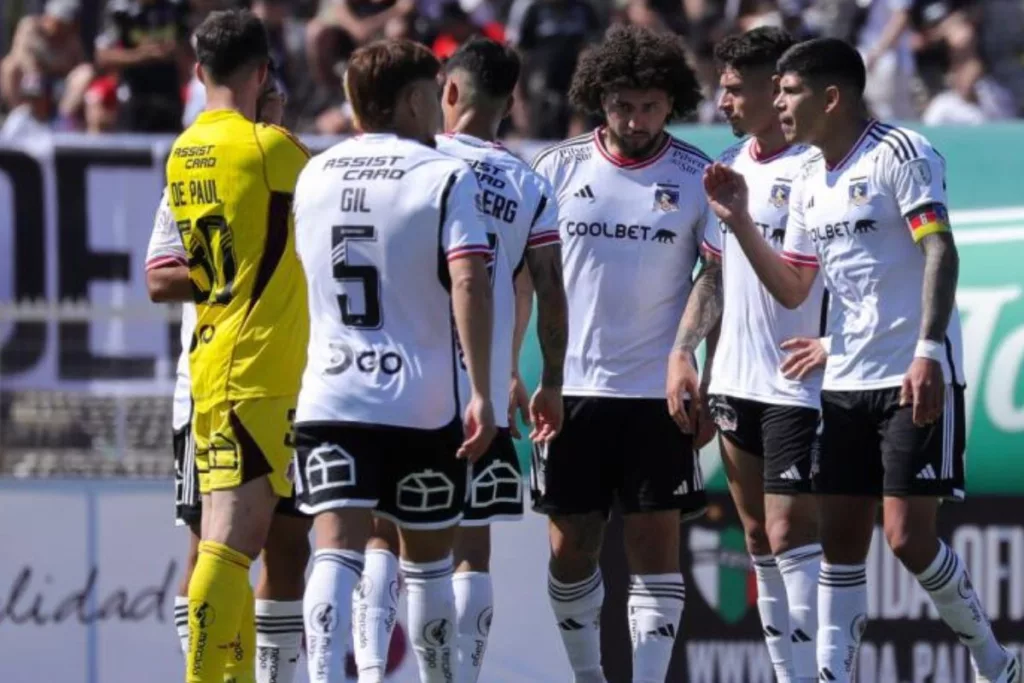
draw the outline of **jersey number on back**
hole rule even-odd
[[[236,271],[236,261],[233,248],[233,237],[230,227],[222,215],[208,215],[196,220],[194,226],[191,220],[178,221],[177,225],[184,244],[189,251],[189,263],[190,273],[198,269],[203,273],[202,282],[192,277],[196,295],[196,303],[207,303],[211,305],[225,305],[230,303]]]
[[[334,279],[340,283],[358,283],[362,285],[364,304],[362,313],[355,313],[348,293],[339,294],[337,298],[343,323],[347,326],[362,329],[380,329],[382,322],[382,315],[379,286],[379,274],[377,268],[371,265],[351,265],[348,261],[346,240],[353,241],[361,240],[376,241],[376,230],[374,226],[364,225],[353,225],[339,226],[332,226],[332,258]]]

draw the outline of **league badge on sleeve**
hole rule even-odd
[[[930,185],[932,180],[932,174],[930,165],[927,159],[919,158],[909,162],[908,169],[913,179],[918,183],[922,185]]]
[[[652,210],[657,211],[670,212],[679,211],[679,206],[680,193],[677,185],[658,184],[655,188],[655,195]]]
[[[862,206],[868,202],[868,183],[866,178],[855,178],[851,180],[849,188],[849,203],[855,206]]]
[[[790,195],[790,185],[778,182],[772,186],[770,193],[769,202],[774,206],[781,209],[784,206],[788,204]]]

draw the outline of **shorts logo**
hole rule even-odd
[[[655,189],[654,204],[651,210],[666,212],[673,212],[679,210],[679,204],[680,194],[677,186],[666,184],[663,185],[659,184]]]
[[[451,630],[450,623],[447,619],[441,618],[428,622],[424,627],[423,632],[423,636],[428,645],[435,647],[445,647],[449,641],[450,637],[449,631]]]
[[[725,432],[732,432],[737,429],[738,417],[736,410],[725,401],[719,398],[713,397],[710,401],[710,406],[712,417],[719,429]]]
[[[509,464],[505,462],[493,462],[486,468],[474,476],[471,486],[471,492],[470,505],[475,508],[490,506],[499,503],[508,503],[517,504],[522,501],[522,481],[518,472]]]
[[[486,638],[489,634],[493,617],[493,608],[489,607],[480,613],[477,621],[478,631],[480,635]]]
[[[400,480],[397,485],[396,506],[401,510],[411,512],[428,512],[448,509],[453,506],[455,491],[455,484],[443,473],[428,469],[410,474]]]
[[[315,606],[311,614],[311,619],[316,631],[324,635],[330,634],[336,627],[338,623],[337,615],[333,605],[326,603],[321,603]]]
[[[849,203],[855,206],[861,206],[867,203],[869,199],[868,194],[868,184],[866,178],[856,178],[851,180],[849,187]]]
[[[354,458],[339,446],[325,443],[313,449],[306,458],[305,467],[305,478],[308,485],[308,492],[311,496],[331,489],[352,486],[356,483],[356,466]]]
[[[779,183],[773,185],[770,192],[769,203],[777,208],[781,208],[789,203],[790,185]]]

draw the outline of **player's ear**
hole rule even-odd
[[[824,91],[824,109],[826,113],[830,113],[836,110],[842,101],[840,90],[836,85],[828,85]]]
[[[454,106],[457,102],[459,98],[459,92],[457,83],[453,79],[449,78],[445,83],[444,100],[448,106]]]
[[[194,66],[194,73],[197,80],[205,86],[206,86],[206,80],[204,72],[201,64],[197,61]]]

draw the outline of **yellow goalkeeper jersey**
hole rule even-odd
[[[306,356],[308,321],[305,279],[295,251],[292,205],[296,181],[309,156],[307,150],[281,127],[253,123],[234,110],[204,111],[175,141],[167,163],[167,192],[170,208],[189,256],[189,268],[197,305],[197,320],[189,355],[193,397],[197,412],[226,401],[297,394]]]

